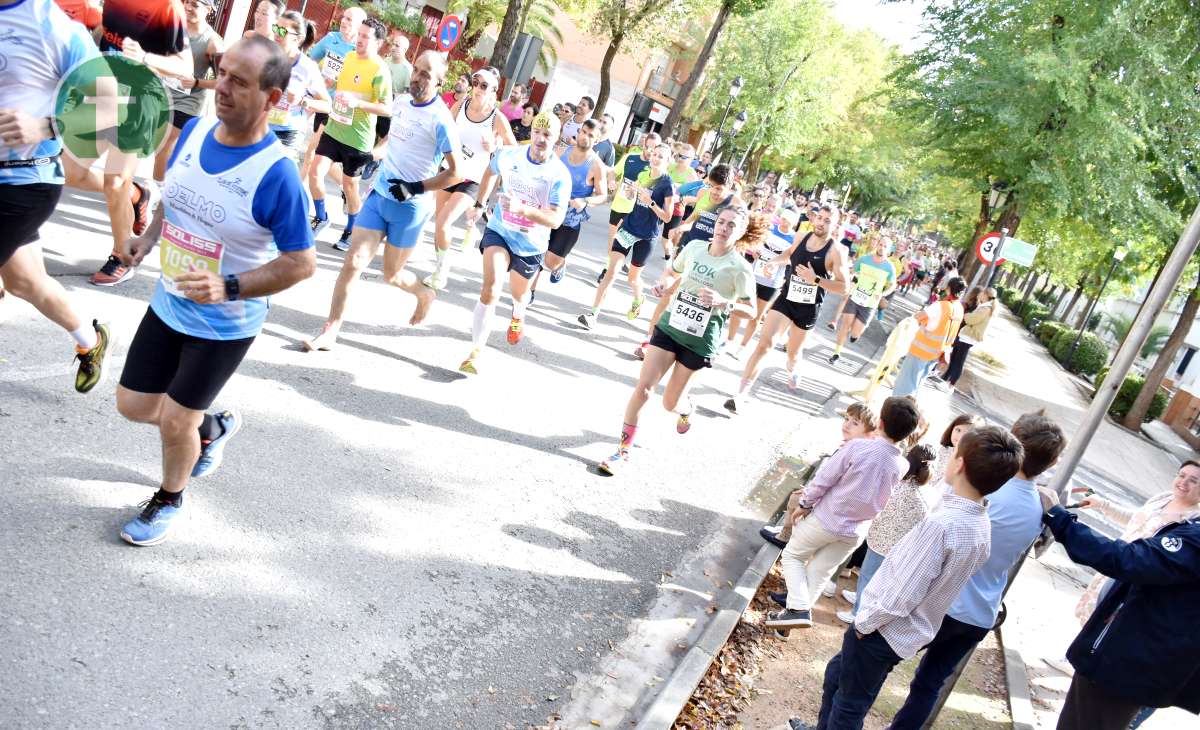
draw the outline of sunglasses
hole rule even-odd
[[[284,37],[290,35],[297,36],[299,35],[298,31],[287,28],[278,24],[272,25],[272,31],[277,37]]]
[[[483,79],[476,79],[478,80],[473,80],[472,85],[475,88],[486,90],[492,87],[489,82]]]
[[[691,155],[681,154],[676,154],[673,158],[679,161],[688,160],[692,159]]]

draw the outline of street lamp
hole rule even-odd
[[[736,145],[734,140],[748,120],[748,116],[743,109],[734,119],[731,125],[730,134],[730,153],[729,158],[732,163],[736,158]],[[738,169],[742,168],[742,161],[737,164]],[[745,156],[743,155],[743,163]]]
[[[714,151],[719,145],[724,125],[732,104],[734,100],[740,93],[744,84],[742,77],[738,76],[731,83],[729,91],[729,99],[719,123],[717,131],[712,145],[709,151]]]
[[[1101,285],[1096,297],[1088,308],[1082,321],[1082,325],[1078,330],[1065,366],[1069,372],[1075,355],[1083,332],[1091,318],[1094,309],[1102,297],[1104,290],[1119,264],[1123,261],[1127,254],[1127,248],[1119,246],[1113,251],[1113,262]]]
[[[1005,182],[998,182],[993,184],[989,194],[989,210],[1002,209],[1010,195]]]

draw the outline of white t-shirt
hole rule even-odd
[[[459,147],[458,131],[449,110],[436,95],[424,104],[417,104],[409,93],[403,93],[394,98],[392,119],[382,169],[375,182],[374,190],[389,199],[395,200],[389,190],[389,179],[396,178],[409,182],[424,181],[439,173],[443,157]]]
[[[506,195],[527,205],[539,208],[559,208],[566,205],[570,198],[572,186],[569,172],[559,157],[552,155],[543,163],[535,163],[530,158],[531,147],[522,145],[501,147],[493,156],[489,165],[492,172],[501,176],[501,192]],[[486,227],[503,237],[512,253],[519,256],[533,256],[545,253],[548,247],[549,228],[526,218],[504,211],[498,197]]]

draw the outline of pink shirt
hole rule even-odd
[[[846,443],[825,462],[801,494],[800,505],[813,506],[812,514],[827,531],[846,537],[865,536],[870,521],[876,517],[886,504],[892,492],[906,472],[908,465],[898,446],[883,439],[856,438]]]
[[[510,122],[518,120],[523,116],[523,105],[511,103],[511,100],[506,100],[500,107],[501,112]]]

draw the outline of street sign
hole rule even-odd
[[[1021,265],[1026,267],[1031,266],[1038,250],[1038,246],[1021,240],[1009,237],[1005,239],[1005,244],[1003,249],[1001,262],[1009,262]]]
[[[448,15],[443,18],[436,32],[436,37],[438,49],[444,52],[450,52],[455,46],[460,38],[463,25],[462,21],[458,16],[452,15]]]
[[[995,256],[995,252],[1002,235],[1000,232],[992,232],[984,235],[979,238],[976,243],[976,254],[981,263],[987,265],[991,264]],[[1009,239],[1007,239],[1005,251],[1007,254],[1007,247]]]

